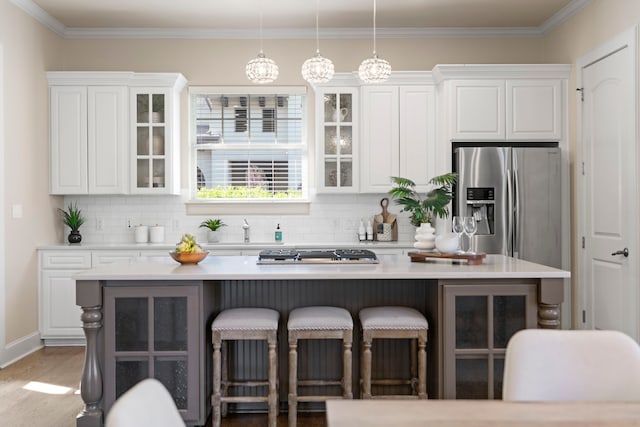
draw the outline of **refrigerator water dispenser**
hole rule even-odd
[[[466,193],[466,203],[467,209],[464,216],[472,217],[476,220],[477,226],[477,235],[490,235],[494,234],[495,216],[495,191],[493,187],[468,187]]]

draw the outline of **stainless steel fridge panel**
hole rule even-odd
[[[461,147],[456,150],[457,163],[458,183],[455,202],[457,214],[461,216],[472,216],[474,206],[479,207],[483,205],[466,199],[470,188],[493,188],[494,223],[489,234],[475,234],[473,251],[511,255],[511,243],[509,233],[509,223],[508,219],[512,214],[509,205],[508,196],[509,188],[508,171],[511,167],[510,152],[510,147]]]
[[[515,227],[514,256],[533,262],[560,268],[562,263],[561,242],[561,200],[560,149],[556,148],[513,148],[513,165],[515,204]]]

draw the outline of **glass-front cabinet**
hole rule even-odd
[[[513,334],[522,329],[536,327],[537,305],[535,284],[497,283],[495,284],[461,285],[453,284],[443,286],[445,320],[443,329],[444,335],[443,359],[444,369],[444,399],[502,399],[502,381],[507,343]]]
[[[114,401],[135,384],[145,378],[152,377],[163,383],[173,397],[177,407],[185,420],[196,420],[200,412],[199,344],[198,311],[198,286],[168,286],[166,287],[104,287],[105,331],[105,408],[107,412]]]
[[[133,117],[135,121],[133,140],[132,185],[132,193],[172,193],[171,189],[173,177],[172,160],[178,154],[173,152],[172,139],[171,107],[170,103],[171,97],[169,90],[161,89],[142,89],[134,90],[132,95],[134,107]]]
[[[331,193],[336,192],[358,192],[358,88],[349,88],[345,87],[333,88],[319,88],[316,92],[316,110],[317,130],[316,141],[318,157],[318,172],[316,186],[319,192]]]

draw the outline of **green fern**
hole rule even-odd
[[[457,174],[453,173],[448,173],[431,178],[428,184],[435,187],[426,193],[423,199],[415,189],[416,183],[408,178],[398,177],[390,177],[396,186],[387,193],[392,196],[397,204],[403,207],[402,211],[411,213],[410,221],[412,225],[419,226],[423,223],[430,222],[436,217],[445,218],[449,215],[448,205],[453,196],[453,186],[457,181]]]

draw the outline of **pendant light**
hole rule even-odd
[[[262,26],[262,12],[260,12],[260,50],[258,56],[247,63],[245,71],[248,79],[254,83],[260,84],[271,83],[277,79],[279,72],[277,64],[271,59],[265,56],[262,45],[263,45]]]
[[[373,57],[364,60],[359,67],[359,78],[365,83],[380,83],[385,81],[390,77],[391,71],[391,67],[388,61],[378,58],[376,51],[376,0],[374,0],[373,17]]]
[[[318,4],[319,0],[316,0],[316,55],[303,63],[301,70],[302,75],[305,80],[310,83],[325,83],[331,80],[334,74],[334,66],[331,60],[322,56],[319,49],[319,35]]]

